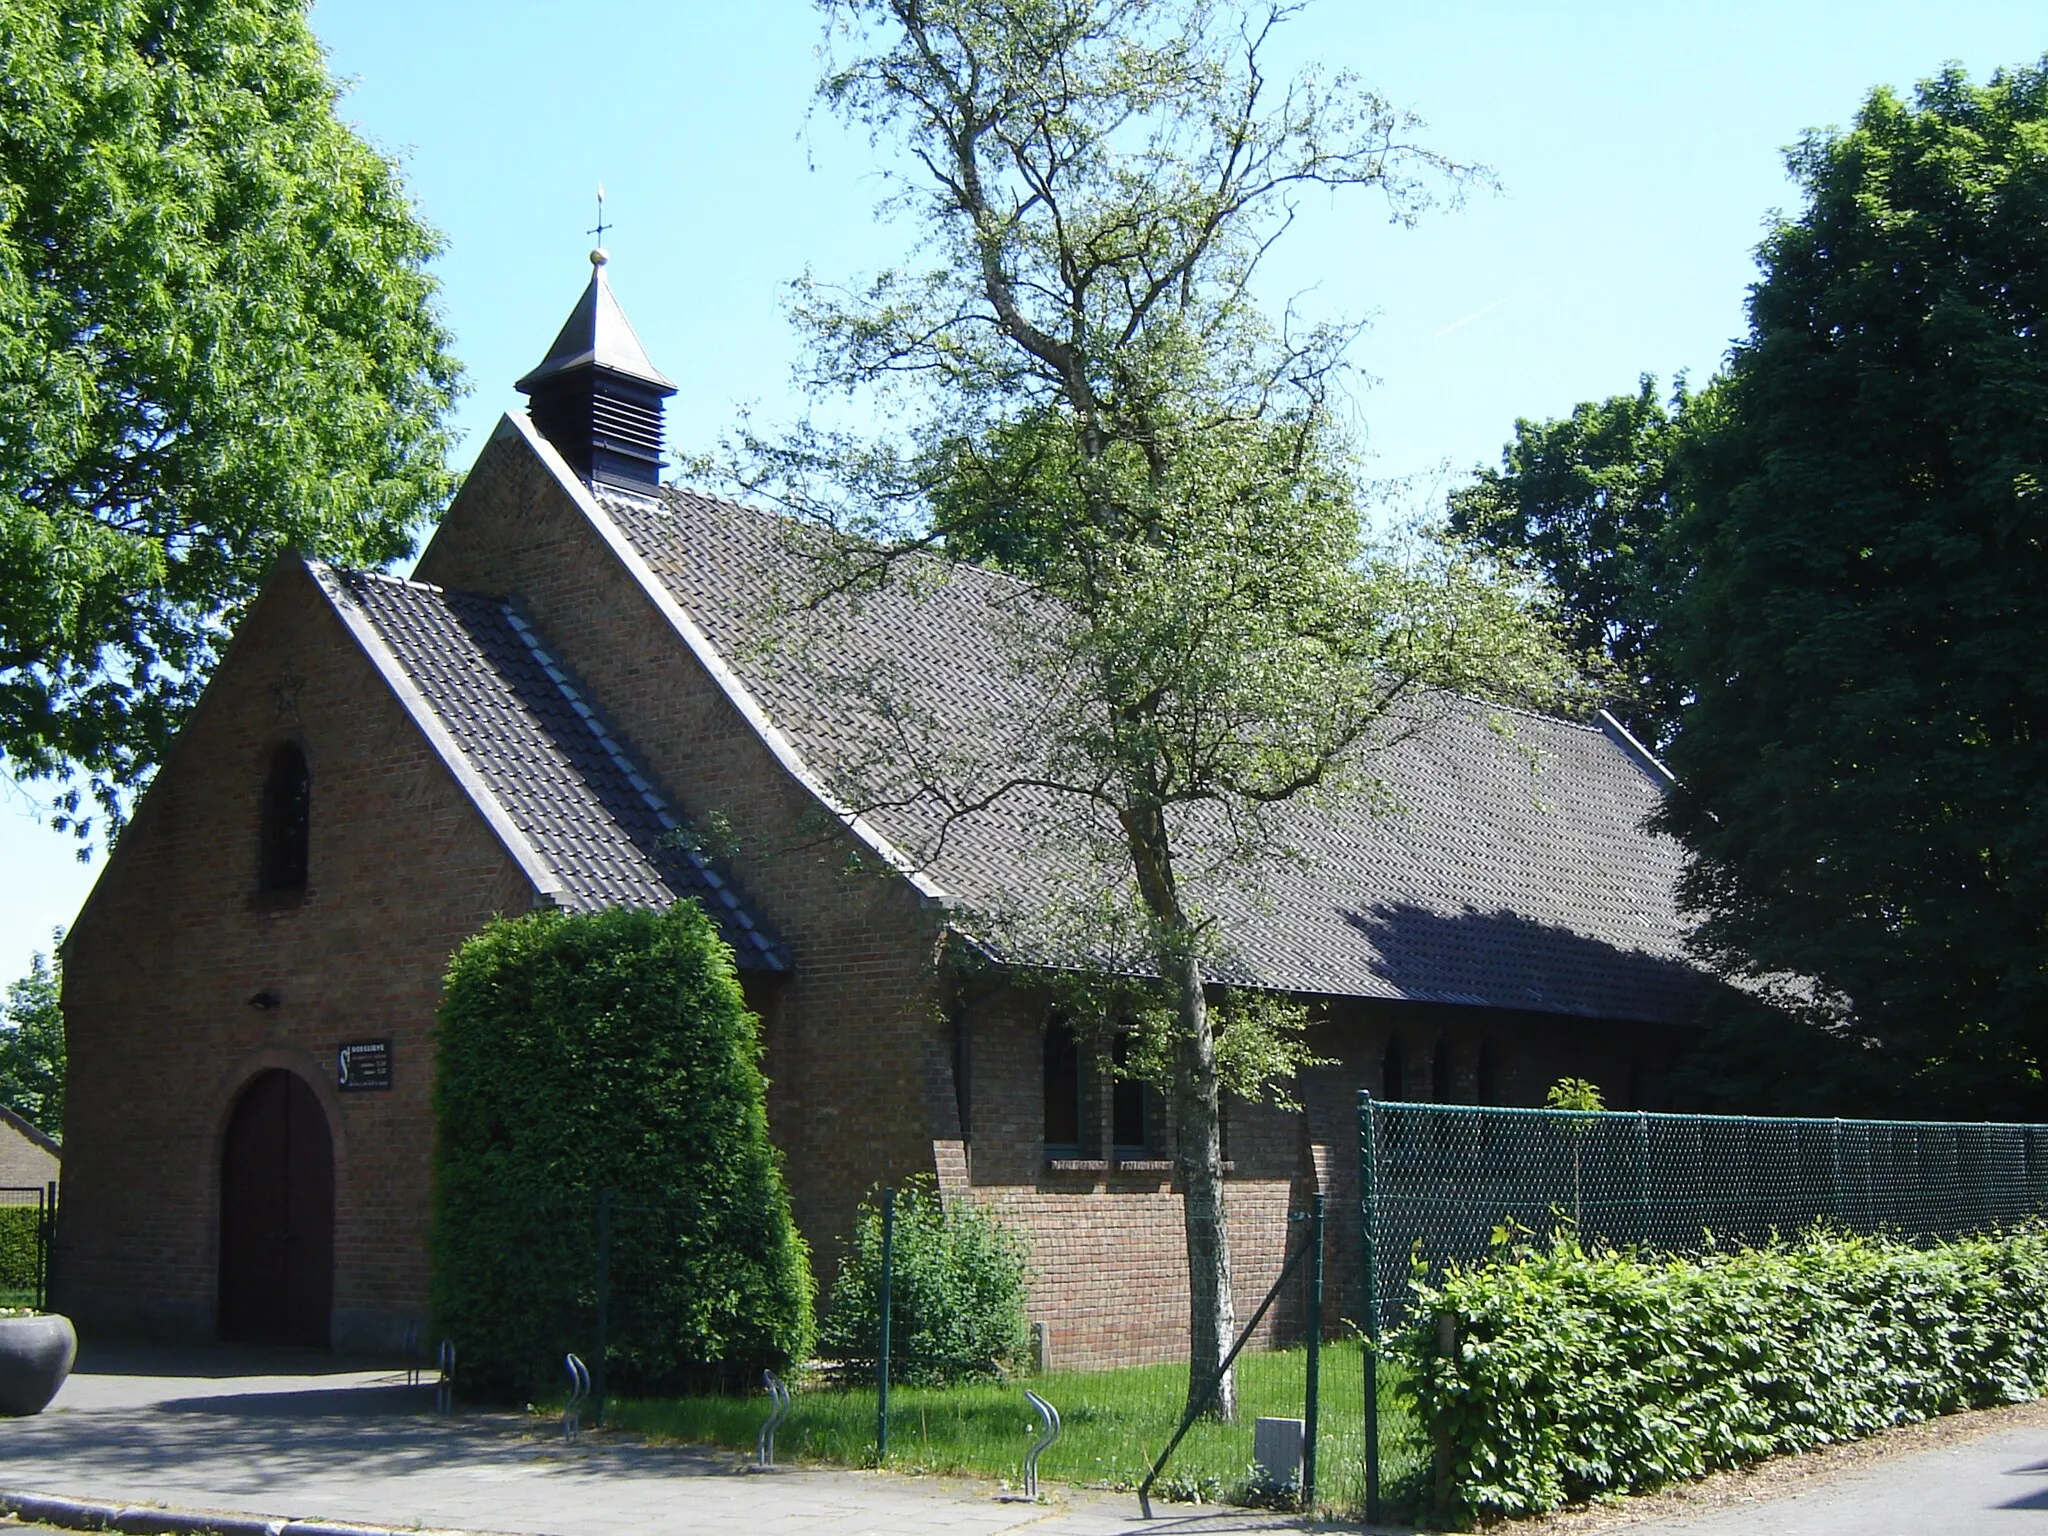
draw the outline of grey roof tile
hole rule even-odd
[[[1653,1022],[1689,1022],[1708,981],[1683,950],[1687,925],[1675,901],[1681,849],[1645,825],[1662,792],[1652,769],[1597,727],[1436,696],[1420,705],[1429,721],[1407,736],[1392,731],[1375,763],[1393,804],[1380,813],[1356,798],[1327,809],[1288,807],[1283,832],[1303,857],[1260,868],[1255,880],[1197,879],[1196,892],[1223,932],[1220,978],[1302,993],[1439,1001]],[[1003,625],[1030,620],[1018,584],[990,571],[929,561],[916,579],[819,611],[806,605],[816,581],[783,518],[670,487],[658,501],[604,497],[606,511],[823,782],[903,851],[967,913],[1043,910],[1078,877],[1063,828],[1078,810],[1046,790],[1013,791],[939,834],[942,816],[917,790],[920,760],[987,786],[1009,742],[1024,742],[1047,703],[1007,662]],[[1028,959],[1027,924],[1005,929],[1008,958]]]
[[[667,906],[686,896],[696,896],[721,928],[742,968],[786,970],[784,952],[690,844],[680,820],[629,756],[619,737],[527,619],[512,604],[376,574],[335,571],[335,585],[364,614],[486,786],[565,887],[570,910]]]

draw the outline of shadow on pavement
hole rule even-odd
[[[245,1376],[313,1376],[351,1374],[367,1370],[404,1368],[390,1360],[349,1357],[315,1349],[219,1343],[172,1344],[135,1339],[83,1336],[73,1374],[218,1379]]]
[[[2043,1486],[1999,1504],[1997,1508],[2015,1510],[2048,1510],[2048,1486]],[[2036,1461],[2024,1466],[2009,1469],[2006,1476],[2040,1476],[2048,1473],[2048,1461]]]
[[[385,1385],[310,1389],[297,1391],[215,1394],[166,1400],[156,1405],[156,1412],[218,1415],[224,1417],[309,1419],[418,1416],[432,1413],[435,1387],[430,1386]]]

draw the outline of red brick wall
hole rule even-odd
[[[1172,1171],[1121,1166],[1107,1147],[1107,1093],[1088,1092],[1083,1160],[1104,1163],[1104,1168],[1057,1172],[1047,1164],[1043,1135],[1043,1042],[1048,1003],[1028,991],[1004,990],[968,1011],[972,1138],[944,1181],[949,1190],[985,1205],[1025,1234],[1032,1261],[1029,1316],[1047,1329],[1052,1363],[1061,1369],[1185,1358],[1188,1334],[1188,1285],[1180,1194]],[[1304,1207],[1302,1118],[1271,1105],[1229,1105],[1225,1202],[1231,1244],[1233,1293],[1240,1325],[1247,1322],[1284,1263],[1288,1210]],[[1172,1159],[1171,1119],[1158,1104],[1152,1147],[1145,1163]],[[1287,1338],[1299,1307],[1282,1307],[1271,1314],[1259,1337],[1266,1344]]]
[[[305,575],[295,564],[274,581],[249,617],[77,920],[67,946],[63,991],[71,1065],[56,1274],[59,1304],[88,1322],[203,1337],[213,1331],[220,1141],[237,1094],[258,1070],[283,1065],[311,1082],[328,1114],[336,1168],[335,1343],[386,1348],[426,1306],[432,1025],[451,951],[495,913],[529,910],[533,893]],[[300,743],[313,780],[309,883],[302,902],[276,906],[257,898],[258,809],[273,747],[286,738]],[[336,1093],[333,1048],[347,1039],[392,1038],[396,1081],[391,1092]],[[268,1012],[249,1005],[260,990],[281,1000]]]
[[[1356,1096],[1361,1087],[1381,1094],[1380,1069],[1389,1037],[1400,1035],[1409,1067],[1408,1098],[1429,1099],[1431,1058],[1439,1039],[1448,1045],[1453,1099],[1473,1102],[1481,1041],[1489,1044],[1500,1103],[1536,1104],[1549,1084],[1567,1073],[1595,1078],[1619,1108],[1632,1071],[1651,1096],[1677,1047],[1666,1032],[1544,1015],[1392,1002],[1334,1000],[1311,1031],[1310,1046],[1330,1063],[1312,1070],[1294,1090],[1301,1110],[1227,1101],[1226,1187],[1237,1319],[1243,1325],[1278,1274],[1290,1241],[1289,1211],[1305,1211],[1319,1183],[1327,1197],[1325,1323],[1359,1315]],[[971,1135],[963,1148],[941,1147],[941,1181],[949,1190],[986,1205],[1024,1231],[1032,1256],[1031,1318],[1048,1329],[1055,1365],[1090,1366],[1184,1357],[1187,1340],[1187,1276],[1179,1195],[1171,1172],[1124,1172],[1104,1150],[1106,1127],[1090,1124],[1082,1160],[1106,1163],[1101,1170],[1054,1171],[1044,1156],[1042,1050],[1048,1003],[1027,991],[1001,991],[968,1012]],[[1260,1332],[1259,1343],[1283,1343],[1300,1336],[1300,1301],[1290,1284]],[[1084,1116],[1100,1121],[1104,1095],[1085,1094]],[[1170,1126],[1156,1147],[1160,1158],[1170,1157]]]
[[[798,1224],[810,1240],[821,1282],[828,1284],[859,1199],[873,1185],[931,1169],[933,1139],[956,1135],[947,1031],[939,1010],[935,957],[942,914],[893,874],[848,872],[849,839],[826,836],[817,807],[707,673],[548,467],[518,435],[502,432],[487,448],[418,566],[418,579],[488,593],[514,593],[559,656],[576,672],[620,732],[628,750],[684,815],[701,827],[721,818],[736,836],[738,851],[726,866],[751,909],[778,931],[794,964],[788,978],[752,988],[764,1020],[772,1134],[784,1152]]]

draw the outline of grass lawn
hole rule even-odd
[[[1136,1487],[1178,1424],[1186,1389],[1185,1365],[1161,1365],[1092,1372],[1056,1372],[1010,1384],[981,1384],[948,1389],[892,1387],[889,1467],[899,1470],[980,1475],[1019,1482],[1024,1454],[1039,1432],[1037,1419],[1022,1395],[1026,1384],[1050,1401],[1062,1414],[1063,1435],[1039,1460],[1041,1478],[1090,1486]],[[1201,1422],[1186,1436],[1154,1490],[1161,1497],[1243,1498],[1249,1481],[1255,1417],[1303,1415],[1305,1351],[1297,1350],[1244,1355],[1239,1362],[1240,1419],[1234,1426]],[[1319,1503],[1346,1510],[1362,1499],[1362,1355],[1355,1343],[1325,1346],[1320,1369]],[[777,1432],[777,1458],[867,1466],[874,1464],[875,1394],[872,1387],[798,1389],[793,1412]],[[607,1422],[654,1438],[751,1450],[768,1410],[766,1395],[754,1398],[701,1397],[615,1400],[607,1405]],[[1418,1486],[1428,1455],[1390,1363],[1381,1369],[1382,1478],[1389,1495]]]

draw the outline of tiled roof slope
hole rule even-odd
[[[627,755],[619,738],[527,620],[509,603],[375,574],[331,570],[332,590],[363,613],[483,784],[565,888],[561,905],[579,912],[614,906],[665,907],[686,896],[696,896],[732,945],[739,965],[751,969],[786,970],[784,954],[722,877],[686,841],[678,818]]]
[[[1221,978],[1294,992],[1446,1002],[1652,1022],[1689,1022],[1706,982],[1682,951],[1685,926],[1675,903],[1680,849],[1644,826],[1661,793],[1649,767],[1598,728],[1436,696],[1422,706],[1429,722],[1411,734],[1392,733],[1376,763],[1393,805],[1378,810],[1357,799],[1328,810],[1288,807],[1285,837],[1304,857],[1258,870],[1254,890],[1217,873],[1194,884],[1223,931]],[[998,573],[934,563],[915,592],[896,585],[820,613],[805,606],[817,577],[790,545],[789,523],[771,515],[670,488],[658,502],[606,497],[605,511],[818,775],[888,838],[971,913],[1040,911],[1076,865],[1056,834],[1078,811],[1045,792],[1013,792],[945,830],[913,788],[924,773],[888,768],[915,759],[982,788],[1000,771],[1004,742],[1026,739],[1047,703],[1008,666],[1002,626],[1019,621],[1019,588]]]

